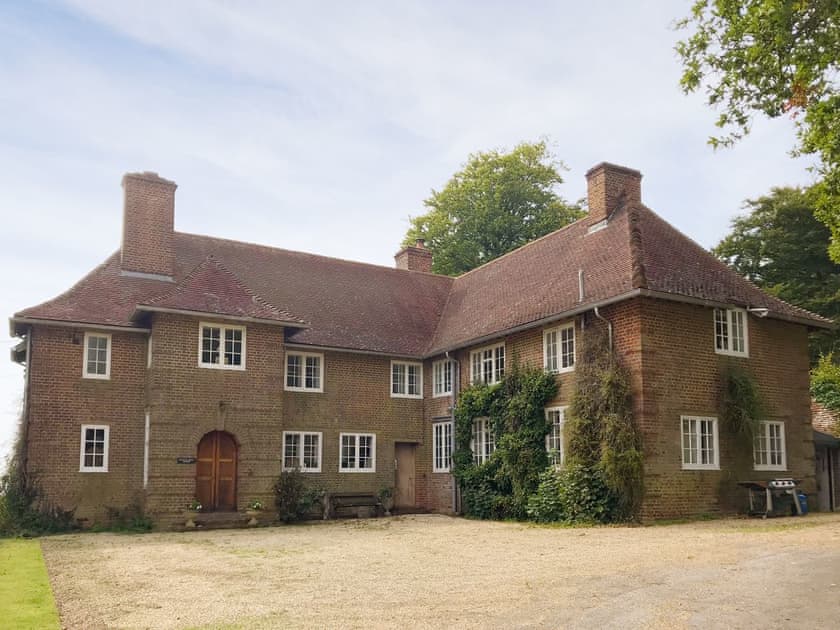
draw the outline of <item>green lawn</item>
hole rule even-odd
[[[25,629],[59,629],[59,620],[40,546],[38,540],[0,539],[0,619],[3,627]]]

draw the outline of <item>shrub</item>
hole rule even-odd
[[[323,498],[324,492],[320,488],[308,485],[304,475],[296,469],[282,472],[275,483],[273,488],[278,516],[285,523],[303,520],[310,516]]]
[[[551,468],[540,474],[540,482],[536,493],[529,498],[527,511],[529,516],[539,522],[604,523],[612,520],[616,508],[614,496],[607,486],[603,474],[599,469],[587,467],[577,464],[572,464],[558,470]]]
[[[833,411],[840,412],[840,367],[834,362],[832,353],[820,357],[818,362],[811,372],[811,382],[810,387],[812,397],[818,402]]]

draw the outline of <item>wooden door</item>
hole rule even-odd
[[[416,506],[415,495],[415,457],[416,445],[409,443],[395,443],[395,491],[394,504],[396,508],[412,508]]]
[[[237,448],[234,438],[231,434],[220,431],[215,431],[205,435],[201,440],[198,446],[196,473],[196,497],[206,511],[225,510],[229,511],[236,510]]]

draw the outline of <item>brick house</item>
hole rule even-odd
[[[813,399],[811,405],[812,421],[814,432],[814,436],[817,497],[817,505],[821,511],[836,511],[840,505],[840,489],[837,484],[840,480],[840,421],[838,414]]]
[[[173,519],[195,497],[214,510],[242,509],[251,499],[271,500],[270,486],[283,467],[297,467],[328,490],[373,492],[395,486],[397,505],[449,512],[458,506],[449,466],[453,436],[451,410],[460,389],[475,381],[496,382],[514,361],[555,371],[560,394],[545,410],[553,424],[546,446],[562,454],[564,413],[574,389],[576,347],[589,324],[608,322],[615,348],[631,373],[635,417],[643,437],[645,464],[645,519],[733,511],[744,505],[726,432],[717,424],[720,369],[731,361],[750,369],[771,411],[756,442],[754,478],[788,476],[802,479],[806,493],[815,489],[814,452],[808,393],[808,332],[831,322],[763,293],[641,204],[640,172],[604,163],[587,172],[589,216],[454,279],[431,273],[431,254],[421,243],[398,252],[395,269],[174,231],[174,183],[151,173],[126,174],[122,248],[61,296],[13,315],[10,329],[23,340],[12,355],[26,366],[25,422],[26,466],[38,472],[47,498],[90,521],[102,518],[106,508],[139,505],[161,524]],[[493,450],[493,437],[477,419],[473,447],[480,460]]]

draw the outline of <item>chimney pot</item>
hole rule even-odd
[[[121,252],[121,267],[123,271],[171,277],[174,271],[174,197],[177,186],[174,182],[165,179],[150,171],[135,173],[128,173],[123,177],[124,201],[123,234]]]
[[[597,223],[608,219],[613,212],[623,203],[631,205],[641,205],[641,183],[642,175],[640,171],[617,165],[603,162],[587,170],[588,201],[590,224]]]

